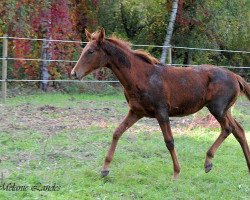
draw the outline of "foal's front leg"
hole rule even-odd
[[[112,143],[111,144],[107,154],[105,158],[104,165],[103,163],[103,168],[101,172],[101,176],[104,177],[108,175],[109,173],[109,165],[111,162],[113,158],[114,153],[119,139],[124,132],[140,119],[142,117],[137,116],[134,112],[130,110],[129,112],[123,121],[116,129],[113,135]]]
[[[158,122],[161,128],[163,135],[166,146],[170,153],[172,158],[173,164],[174,173],[173,176],[173,180],[177,180],[179,176],[180,171],[180,167],[177,156],[174,146],[174,140],[173,138],[168,115],[161,115],[157,117]]]

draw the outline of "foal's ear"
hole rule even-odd
[[[91,41],[91,34],[86,28],[85,30],[85,34],[88,41]]]
[[[100,31],[99,35],[97,39],[98,42],[102,42],[105,37],[105,29],[102,27]]]

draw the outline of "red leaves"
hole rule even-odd
[[[38,74],[37,68],[32,64],[35,64],[28,61],[22,60],[15,60],[13,74],[15,78],[19,78],[23,76],[23,72],[28,78],[37,78]],[[14,40],[13,43],[13,49],[14,49],[13,53],[15,58],[26,58],[30,55],[32,54],[32,47],[30,41],[24,40]]]
[[[13,49],[14,47],[14,56],[17,58],[22,58],[25,56],[23,55],[27,55],[29,54],[31,49],[30,44],[28,41],[22,40],[14,40],[13,45],[14,45]],[[21,60],[20,59],[20,63],[25,63],[25,61]]]
[[[0,12],[1,20],[4,25],[8,31],[8,35],[19,37],[42,38],[48,38],[64,40],[79,40],[78,36],[86,28],[87,24],[96,27],[97,25],[97,11],[99,4],[99,0],[86,1],[84,0],[55,0],[51,1],[33,0],[22,0],[18,1],[14,0],[8,1],[0,1]],[[10,40],[13,46],[9,51],[13,57],[22,58],[41,58],[42,41],[14,40]],[[12,76],[16,78],[30,78],[39,79],[40,77],[39,61],[34,61],[14,60],[14,67]],[[56,60],[73,60],[74,52],[78,49],[76,44],[70,43],[50,42],[48,49],[51,55],[51,59]],[[74,63],[67,63],[51,62],[49,65],[49,71],[53,77],[50,78],[58,78],[63,76],[67,77]],[[100,74],[102,77],[104,74]]]
[[[195,2],[191,1],[192,2],[184,2],[184,0],[179,0],[178,5],[178,9],[176,18],[176,22],[182,26],[186,26],[187,27],[191,25],[199,25],[203,23],[200,20],[192,18],[192,17],[191,15],[188,19],[184,14],[184,10],[186,10],[188,9],[183,7],[189,7],[194,6]]]
[[[97,0],[92,0],[93,3],[95,7],[98,7],[99,1]]]
[[[44,37],[63,40],[73,39],[77,40],[76,33],[72,29],[72,11],[70,14],[67,0],[54,0],[49,2],[52,4],[47,4],[48,1],[26,0],[21,0],[14,3],[12,14],[5,17],[7,19],[11,17],[11,22],[8,28],[10,36],[40,38]],[[13,57],[22,58],[41,58],[42,41],[15,40],[11,40],[13,46],[10,50]],[[34,61],[14,60],[14,67],[12,76],[16,78],[24,78],[22,77],[40,79],[39,61]],[[50,42],[48,51],[51,53],[51,59],[58,60],[73,60],[72,56],[76,48],[75,43],[70,43]],[[49,63],[49,70],[54,78],[58,78],[62,76],[68,76],[68,72],[72,67],[73,64],[54,62]],[[0,2],[0,16],[5,12],[6,6],[1,7],[4,3]]]
[[[76,35],[73,31],[72,26],[72,24],[70,20],[70,15],[67,3],[67,1],[63,0],[58,0],[54,2],[53,2],[51,6],[51,22],[52,26],[51,31],[51,36],[53,39],[68,40],[70,35],[72,39]],[[72,54],[75,49],[75,45],[73,43],[71,44],[55,42],[52,42],[50,47],[51,49],[52,55],[52,59],[67,60],[72,60]],[[68,68],[67,64],[63,63],[64,64],[56,63],[51,63],[49,69],[50,75],[51,73],[52,78],[56,79],[62,76],[67,76],[68,74]]]

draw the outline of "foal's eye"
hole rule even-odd
[[[94,50],[89,50],[88,52],[89,54],[93,54],[94,52]]]

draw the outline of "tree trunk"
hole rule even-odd
[[[48,88],[48,81],[50,76],[48,71],[49,61],[41,61],[40,65],[41,77],[41,81],[42,79],[40,86],[41,89],[46,92]],[[46,40],[43,40],[42,47],[42,54],[41,56],[42,60],[50,60],[51,56],[50,55],[49,49],[50,45],[50,42]]]
[[[164,43],[164,47],[163,47],[160,61],[161,63],[165,63],[166,62],[167,50],[169,48],[165,47],[170,45],[170,43],[173,31],[175,21],[178,8],[178,0],[173,0],[172,7],[172,11],[168,26],[167,27],[167,33]]]
[[[43,38],[47,40],[43,40],[42,47],[41,59],[44,60],[50,60],[51,58],[50,45],[50,41],[46,41],[51,38],[51,2],[50,0],[46,0],[45,3],[44,11],[42,12],[41,21],[41,26],[43,37]],[[40,86],[41,89],[46,92],[48,88],[48,81],[50,76],[48,71],[49,61],[41,61],[40,65],[41,79],[42,80]]]
[[[187,50],[184,54],[184,59],[183,63],[184,67],[186,65],[191,65],[192,57],[192,55],[191,50]]]

